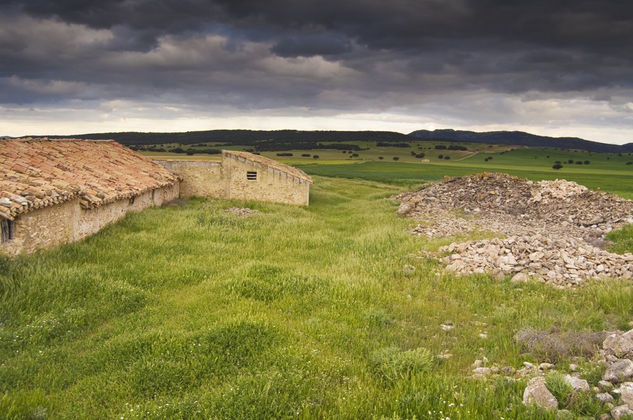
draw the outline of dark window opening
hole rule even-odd
[[[257,172],[255,171],[247,171],[247,180],[257,180]]]
[[[133,205],[135,201],[135,198],[137,197],[131,197],[129,200],[129,205]]]
[[[0,225],[1,235],[1,243],[5,243],[13,239],[14,239],[14,222],[10,220],[6,219],[1,219]]]

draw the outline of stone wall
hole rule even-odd
[[[97,208],[86,210],[81,208],[76,231],[75,240],[80,240],[98,231],[107,225],[116,221],[124,217],[127,212],[134,211],[141,211],[149,207],[156,206],[160,206],[166,202],[173,200],[179,197],[179,188],[177,183],[173,186],[152,190],[130,199],[121,200],[101,206]]]
[[[80,207],[78,199],[32,211],[16,218],[14,222],[14,238],[8,242],[0,244],[0,253],[11,255],[16,255],[22,253],[31,253],[39,249],[52,247],[82,239],[97,232],[105,226],[122,218],[129,211],[139,211],[152,206],[158,206],[179,197],[179,185],[175,184],[164,188],[152,190],[138,196],[132,200],[126,199],[107,204],[94,209],[86,210]]]
[[[309,205],[309,190],[310,184],[306,181],[292,176],[282,171],[276,170],[249,160],[228,156],[223,161],[224,170],[228,177],[228,194],[227,198],[245,200],[257,200],[302,205]],[[247,172],[256,172],[256,179],[250,181],[247,177]]]
[[[310,184],[306,181],[292,176],[285,172],[274,169],[249,160],[229,155],[225,155],[222,162],[196,161],[156,161],[172,172],[178,174],[182,179],[180,187],[180,196],[184,198],[196,196],[198,197],[265,201],[301,205],[308,205]],[[257,172],[257,180],[247,180],[247,172]]]
[[[182,177],[182,181],[180,185],[180,196],[183,198],[194,197],[217,198],[226,198],[226,184],[224,180],[222,163],[215,161],[156,161],[173,173],[177,174]]]
[[[56,205],[34,210],[18,217],[14,222],[14,238],[5,243],[0,243],[0,254],[16,255],[20,253],[31,253],[39,249],[56,246],[73,241],[80,211],[79,198]]]

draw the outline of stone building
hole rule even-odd
[[[180,189],[181,197],[189,197],[196,196],[200,197],[265,201],[301,205],[309,205],[309,192],[312,179],[303,171],[262,156],[246,152],[224,150],[222,154],[222,162],[206,161],[159,161],[159,163],[182,178]]]
[[[55,140],[41,139],[0,140],[0,253],[12,255],[29,252],[78,240],[96,232],[106,225],[121,218],[129,211],[139,211],[151,206],[157,206],[179,197],[179,178],[155,162],[111,140],[94,141],[70,139]]]

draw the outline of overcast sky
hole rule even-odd
[[[627,0],[336,0],[205,0],[34,0],[24,1],[0,0],[0,135],[57,134],[114,131],[176,131],[227,128],[275,129],[376,129],[408,132],[418,129],[448,128],[482,130],[513,129],[554,136],[574,136],[614,143],[633,142],[633,1]]]

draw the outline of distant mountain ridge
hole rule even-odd
[[[427,130],[418,130],[408,134],[412,137],[423,140],[434,140],[498,144],[527,146],[532,147],[542,147],[566,149],[578,149],[592,152],[607,153],[624,153],[633,152],[633,143],[629,143],[622,145],[618,145],[596,142],[574,137],[555,137],[541,136],[519,131],[503,131],[481,132],[468,131],[448,129],[438,129],[433,131]]]
[[[53,138],[71,137],[86,139],[112,139],[126,145],[157,144],[172,143],[189,144],[205,142],[215,142],[236,145],[279,144],[294,144],[298,145],[319,142],[339,142],[364,140],[369,141],[410,141],[411,137],[406,134],[388,131],[312,131],[290,130],[255,130],[233,129],[165,133],[153,132],[118,132],[85,134],[65,136],[47,136]]]
[[[318,142],[351,142],[358,141],[397,142],[401,143],[416,140],[467,142],[570,149],[576,149],[602,153],[633,153],[633,143],[618,145],[596,142],[574,137],[553,137],[541,136],[519,131],[504,131],[478,132],[448,129],[428,130],[418,130],[408,134],[390,131],[345,131],[261,130],[223,129],[216,130],[181,132],[120,132],[98,133],[58,136],[46,136],[52,138],[70,137],[88,139],[113,139],[125,145],[142,145],[172,143],[189,144],[212,142],[234,145],[249,146],[263,150],[281,150],[285,148],[310,148]]]

